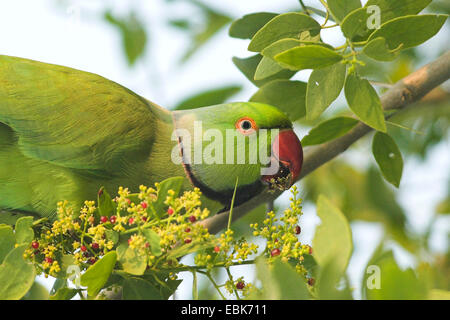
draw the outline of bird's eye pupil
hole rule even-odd
[[[250,121],[246,120],[242,122],[242,129],[247,130],[251,129],[252,125]]]

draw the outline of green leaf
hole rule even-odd
[[[328,141],[335,139],[342,136],[355,126],[358,122],[358,120],[348,117],[339,117],[327,120],[321,123],[317,126],[310,130],[308,134],[303,138],[301,142],[303,147],[313,145],[321,144]]]
[[[106,188],[102,187],[101,188],[98,193],[98,208],[100,216],[105,216],[109,218],[113,213],[116,209],[114,203],[111,198],[109,194],[105,189]]]
[[[275,56],[280,53],[295,47],[314,44],[323,46],[332,49],[334,48],[324,43],[318,42],[313,42],[287,38],[275,42],[264,49],[261,53],[264,56],[261,60],[256,69],[254,76],[255,80],[261,80],[273,75],[281,71],[286,68],[289,68],[289,66],[282,63],[276,62],[274,59]]]
[[[385,38],[389,49],[393,50],[402,45],[402,49],[405,49],[416,46],[426,41],[435,35],[441,28],[447,19],[447,15],[438,15],[426,14],[428,15],[407,16],[396,18],[385,23],[380,28],[370,35],[368,41],[381,37]]]
[[[198,50],[203,46],[212,38],[226,25],[232,20],[229,16],[221,12],[216,11],[199,1],[193,1],[189,1],[194,4],[201,9],[203,14],[204,20],[202,24],[198,27],[194,29],[192,34],[191,45],[181,59],[181,62],[185,62],[187,60]]]
[[[313,69],[323,68],[334,64],[342,60],[342,56],[334,51],[325,47],[317,45],[307,45],[293,48],[278,54],[274,57],[276,61],[284,64],[292,70]]]
[[[0,264],[2,263],[4,259],[8,254],[14,247],[15,243],[15,238],[12,227],[8,225],[2,225],[4,224],[0,225]]]
[[[231,25],[229,29],[229,34],[231,37],[243,39],[251,39],[256,33],[260,29],[273,18],[279,14],[267,12],[257,12],[259,13],[254,13],[246,15],[239,19],[234,21]]]
[[[17,300],[22,298],[32,286],[36,275],[34,266],[30,263],[24,260],[23,256],[24,252],[29,246],[25,244],[17,247],[10,251],[0,266],[0,300]]]
[[[368,171],[366,180],[364,183],[364,188],[367,200],[366,205],[374,209],[376,214],[375,219],[382,222],[385,226],[387,231],[393,239],[403,246],[406,249],[413,253],[420,249],[417,242],[412,239],[408,236],[409,232],[407,229],[407,220],[406,215],[403,209],[399,204],[393,191],[386,183],[379,171],[375,167],[371,166]]]
[[[285,69],[282,66],[272,59],[267,57],[262,57],[262,58],[256,69],[254,77],[255,80],[262,80],[275,74]]]
[[[167,257],[169,259],[178,258],[194,252],[196,252],[214,247],[217,243],[216,241],[203,242],[201,241],[194,241],[188,244],[184,244],[170,251]]]
[[[70,300],[77,294],[78,290],[76,289],[74,289],[65,287],[57,290],[55,294],[50,296],[49,299],[52,300]]]
[[[121,34],[123,47],[127,58],[127,60],[130,66],[134,65],[137,60],[142,56],[145,50],[147,42],[147,34],[143,25],[138,19],[134,13],[130,13],[128,17],[124,18],[118,18],[113,16],[111,12],[106,12],[104,17],[106,21],[118,28]]]
[[[236,66],[245,76],[249,80],[256,86],[259,87],[274,80],[283,79],[290,79],[296,72],[289,70],[282,70],[273,75],[262,80],[255,80],[255,73],[258,66],[263,57],[259,54],[246,58],[241,58],[233,57],[232,61]]]
[[[360,78],[359,76],[353,73],[347,75],[344,91],[346,99],[350,108],[358,117],[362,121],[368,125],[379,131],[386,132],[386,126],[381,103],[378,95],[374,88],[371,85],[368,80]]]
[[[62,288],[66,288],[67,286],[67,279],[57,278],[54,283],[50,291],[50,295],[54,295],[58,290]]]
[[[327,3],[330,10],[332,16],[334,17],[335,21],[339,22],[343,20],[349,13],[356,9],[361,8],[361,4],[360,0],[327,0]]]
[[[119,233],[113,230],[106,229],[105,231],[106,237],[108,241],[111,241],[115,244],[117,244],[119,240]]]
[[[171,19],[168,21],[170,25],[181,30],[187,30],[191,28],[191,23],[189,20],[185,19]]]
[[[0,224],[6,224],[12,226],[13,226],[17,223],[16,222],[20,217],[29,216],[29,213],[24,213],[17,211],[8,211],[0,209]]]
[[[61,271],[57,273],[58,278],[66,278],[71,275],[67,275],[67,271],[69,267],[75,265],[76,263],[74,255],[70,254],[63,254],[60,262]]]
[[[371,14],[367,12],[366,8],[361,8],[353,11],[344,18],[341,24],[341,29],[346,38],[351,40],[358,36],[358,40],[366,39],[370,33],[375,29],[369,30],[367,26],[367,22]]]
[[[306,115],[308,120],[313,120],[319,117],[339,95],[345,83],[346,70],[346,66],[340,63],[336,63],[328,67],[314,70],[311,74],[308,81],[306,95]]]
[[[34,238],[34,232],[32,228],[33,222],[33,218],[32,216],[28,216],[26,217],[22,217],[17,220],[15,227],[15,231],[16,243],[19,244],[30,244],[31,242]]]
[[[163,203],[166,201],[169,189],[174,191],[175,198],[180,192],[186,178],[180,177],[172,177],[160,182],[158,190],[157,199],[153,204],[154,210],[155,208],[156,213],[159,217],[163,216],[167,211],[163,209],[167,206]]]
[[[391,61],[395,59],[398,55],[401,46],[394,50],[390,50],[387,44],[385,38],[380,37],[373,39],[367,43],[363,49],[363,53],[369,57],[376,60],[381,61]]]
[[[398,147],[393,139],[387,134],[377,132],[373,139],[372,147],[372,151],[376,161],[378,164],[382,173],[386,180],[398,188],[400,183],[403,167],[403,161],[401,153]]]
[[[160,256],[162,253],[160,243],[161,240],[158,234],[154,231],[150,229],[143,229],[142,232],[147,240],[149,242],[152,254],[156,256]]]
[[[333,47],[325,43],[321,42],[316,42],[294,39],[290,38],[286,38],[277,41],[266,47],[261,53],[263,56],[268,57],[273,59],[276,55],[283,52],[295,47],[303,46],[308,45],[318,45],[322,46],[326,48],[333,49]]]
[[[285,68],[273,59],[275,55],[282,52],[297,46],[301,45],[302,41],[295,39],[282,39],[273,43],[260,52],[263,56],[256,69],[254,76],[254,80],[261,80],[273,75],[281,71]]]
[[[161,300],[160,290],[159,290],[148,281],[139,278],[133,277],[124,279],[126,280],[123,283],[123,300]]]
[[[286,113],[293,122],[305,115],[305,105],[306,83],[300,81],[280,80],[275,80],[264,85],[251,97],[250,101],[264,103],[275,106]]]
[[[117,260],[117,255],[116,251],[111,251],[106,254],[99,260],[94,264],[88,268],[86,272],[81,276],[81,286],[88,286],[88,295],[92,297],[96,296],[106,283],[113,270]]]
[[[396,1],[389,0],[370,0],[366,3],[365,8],[374,5],[378,6],[380,8],[380,12],[381,24],[382,24],[397,17],[409,15],[413,15],[417,14],[430,4],[432,0],[394,0]]]
[[[257,276],[262,284],[262,297],[258,297],[259,299],[266,300],[302,300],[309,299],[310,295],[305,283],[305,280],[287,263],[283,262],[279,259],[275,260],[272,265],[268,265],[267,261],[263,257],[259,257],[256,261]]]
[[[197,108],[201,107],[214,105],[223,103],[231,97],[238,93],[242,90],[242,86],[238,85],[232,85],[224,87],[208,90],[194,95],[180,102],[174,109],[177,110],[181,110]]]
[[[130,248],[127,243],[123,243],[117,247],[117,251],[118,259],[121,264],[124,271],[133,275],[141,275],[145,272],[147,265],[147,256],[139,254],[138,250]]]
[[[307,271],[307,275],[314,278],[316,277],[318,273],[319,267],[317,263],[312,254],[304,254],[303,256],[304,258],[303,263],[302,263],[305,268]],[[297,263],[295,260],[295,264]]]
[[[317,214],[321,220],[321,224],[317,228],[313,239],[314,257],[319,265],[323,267],[332,260],[337,273],[343,274],[346,269],[353,250],[352,235],[350,227],[346,218],[343,213],[328,200],[322,193],[318,198],[317,205]]]
[[[180,284],[181,284],[182,280],[171,280],[170,278],[166,280],[166,285],[168,286],[161,286],[160,290],[160,294],[162,298],[162,299],[166,300],[171,296],[172,296]]]
[[[389,251],[371,259],[370,265],[379,268],[379,288],[375,288],[369,289],[368,284],[376,285],[375,273],[367,275],[365,275],[363,286],[367,299],[372,300],[417,300],[426,299],[428,295],[427,287],[423,280],[418,278],[412,269],[401,270],[397,264],[391,251]]]
[[[316,290],[319,300],[347,300],[352,299],[351,293],[347,285],[343,290],[338,290],[337,287],[341,284],[341,280],[343,276],[342,270],[339,264],[339,261],[331,259],[322,264],[319,273],[316,286]]]
[[[279,259],[276,259],[273,263],[272,275],[272,279],[276,282],[280,290],[280,300],[300,300],[309,299],[310,295],[304,280],[296,271],[296,270],[287,263],[283,262]]]
[[[30,289],[21,300],[48,300],[49,298],[49,293],[46,287],[39,283],[35,281]]]
[[[281,39],[288,38],[293,38],[300,39],[303,32],[308,32],[310,36],[314,37],[320,34],[320,24],[309,16],[302,13],[297,13],[287,13],[279,15],[271,20],[260,29],[254,36],[248,47],[248,51],[260,52],[269,45]]]

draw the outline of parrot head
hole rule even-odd
[[[275,107],[266,104],[246,102],[237,102],[189,110],[177,111],[173,113],[175,129],[172,139],[178,141],[178,145],[174,148],[172,155],[178,155],[178,159],[183,165],[187,175],[193,185],[200,188],[204,195],[228,206],[237,182],[235,205],[245,202],[261,192],[266,188],[286,190],[297,180],[302,166],[303,154],[301,143],[292,128],[292,123],[285,114]]]

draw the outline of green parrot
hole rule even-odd
[[[120,185],[137,191],[140,184],[149,186],[170,177],[181,176],[185,178],[183,190],[199,187],[206,202],[217,212],[228,208],[236,186],[235,206],[247,201],[269,187],[289,188],[300,173],[303,155],[301,145],[287,116],[275,107],[258,103],[239,102],[172,112],[162,108],[116,83],[94,74],[60,66],[14,57],[0,55],[0,211],[17,211],[50,217],[55,211],[57,201],[68,200],[80,207],[85,200],[93,200],[102,186],[114,193]],[[223,154],[224,139],[228,133],[235,134],[232,139],[246,138],[243,144],[236,143],[233,155]],[[256,152],[269,151],[269,162],[250,162]],[[264,173],[274,162],[277,166],[275,172]],[[251,149],[256,138],[258,149]],[[262,136],[263,128],[267,133]]]

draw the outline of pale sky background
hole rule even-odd
[[[191,10],[194,17],[197,12],[187,5],[175,11],[167,7],[162,0],[134,1],[124,1],[74,0],[70,1],[44,0],[0,0],[0,54],[22,57],[67,66],[101,75],[125,86],[148,99],[168,108],[191,94],[226,84],[240,83],[245,87],[233,100],[247,100],[257,90],[239,71],[230,60],[234,56],[243,57],[251,55],[246,49],[249,42],[228,37],[226,28],[195,55],[188,64],[181,66],[176,63],[188,45],[190,40],[182,33],[164,24],[168,17],[182,16]],[[437,203],[445,196],[450,170],[450,144],[447,140],[432,148],[425,163],[411,157],[406,160],[398,199],[407,212],[409,222],[414,230],[424,231]],[[148,21],[149,48],[142,62],[132,69],[128,67],[122,52],[120,36],[117,30],[100,19],[104,8],[110,8],[119,15],[126,15],[130,8],[135,8],[142,21]],[[357,293],[363,269],[382,236],[382,228],[372,223],[354,222],[352,227],[355,249],[348,271],[352,283]],[[252,12],[265,11],[279,12],[291,8],[298,8],[298,0],[230,0],[224,1],[204,0],[211,6],[222,10],[237,18]],[[303,208],[305,213],[301,220],[302,231],[301,240],[307,243],[311,243],[315,227],[320,221],[316,215],[314,206],[308,205]],[[450,228],[449,218],[442,218],[434,226],[436,231],[432,240],[432,248],[437,251],[445,251],[448,245],[447,238]],[[437,36],[421,46],[424,52],[438,52],[448,46],[449,32],[448,27]],[[374,160],[365,153],[350,150],[344,156],[361,166],[366,166]],[[407,252],[394,245],[396,257],[403,268],[416,262]],[[191,276],[185,272],[186,280],[177,292],[177,298],[191,298]],[[343,43],[338,29],[324,34],[324,40],[334,44]],[[246,275],[246,280],[252,280],[252,267],[232,269],[235,275]],[[303,71],[295,78],[305,80],[310,72]],[[278,201],[282,208],[286,205],[286,192]],[[297,132],[301,138],[307,132],[307,128],[298,128]],[[54,282],[42,278],[43,283],[50,288]],[[304,1],[308,4],[318,4],[318,0]],[[147,70],[138,65],[145,62]],[[370,144],[365,147],[370,154]]]

